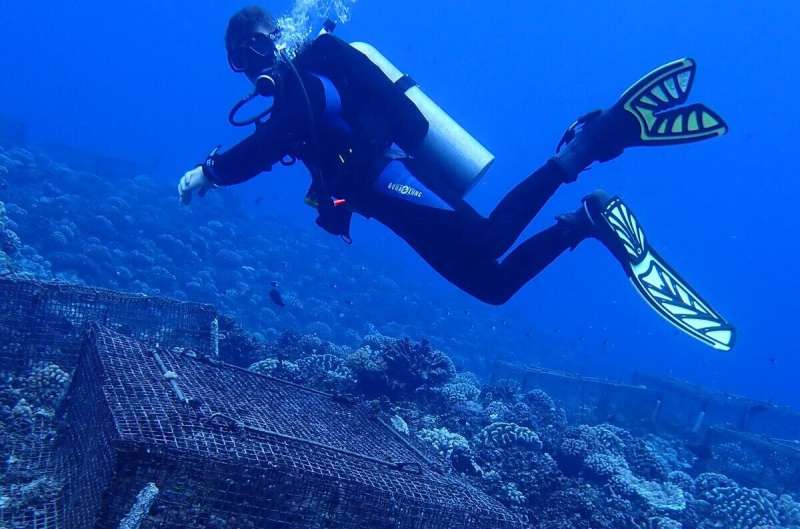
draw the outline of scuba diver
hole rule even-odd
[[[318,210],[317,225],[349,242],[352,213],[379,220],[407,243],[448,281],[488,304],[502,305],[567,249],[573,249],[586,238],[598,239],[614,255],[647,303],[678,329],[719,350],[731,349],[735,331],[650,246],[638,221],[621,198],[598,191],[586,196],[577,210],[558,216],[554,225],[532,236],[504,256],[534,217],[562,184],[573,182],[590,164],[612,160],[629,147],[670,145],[699,141],[724,134],[728,128],[720,116],[702,104],[685,105],[697,70],[692,59],[681,59],[657,68],[630,87],[613,106],[581,116],[565,131],[554,156],[509,192],[487,218],[479,214],[463,198],[491,165],[494,156],[425,95],[412,77],[403,74],[372,46],[364,43],[349,44],[334,36],[329,22],[319,35],[291,55],[281,41],[281,32],[269,14],[255,5],[238,11],[229,21],[224,41],[230,68],[248,77],[255,90],[232,108],[229,119],[233,125],[256,125],[253,134],[223,153],[215,148],[203,163],[184,174],[177,188],[183,204],[215,187],[238,184],[280,164],[303,163],[311,174],[311,185],[305,202]],[[272,105],[251,117],[240,117],[252,100],[264,97]]]

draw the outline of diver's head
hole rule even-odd
[[[276,41],[280,35],[280,31],[274,22],[270,14],[258,6],[249,6],[238,11],[229,20],[225,36],[225,42],[229,65],[234,71],[245,73],[253,82],[263,72],[276,64],[278,54],[276,45]]]

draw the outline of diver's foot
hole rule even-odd
[[[669,145],[699,141],[725,134],[727,126],[720,116],[703,104],[684,105],[692,87],[697,65],[690,59],[681,59],[664,65],[649,73],[626,90],[617,102],[610,109],[593,111],[579,118],[567,129],[558,145],[555,160],[571,179],[594,162],[604,162],[618,157],[627,147]]]
[[[678,275],[650,245],[646,239],[643,228],[633,213],[618,196],[611,196],[603,191],[597,191],[584,198],[583,203],[586,213],[592,224],[591,234],[606,246],[620,263],[631,281],[648,305],[676,328],[711,347],[721,350],[730,350],[734,340],[734,328],[709,306],[690,285]]]
[[[575,249],[579,243],[588,238],[593,236],[594,226],[586,211],[585,207],[582,205],[573,212],[561,214],[556,217],[557,224],[562,230],[563,236],[568,243],[571,250]]]
[[[590,231],[591,236],[600,241],[624,266],[628,260],[628,253],[623,242],[625,240],[640,240],[631,234],[623,238],[614,230],[603,214],[607,207],[611,204],[613,197],[603,190],[596,190],[582,199],[582,207],[591,226]],[[638,222],[633,230],[638,233]],[[633,249],[632,252],[635,253],[641,250]],[[643,241],[643,233],[641,238]]]

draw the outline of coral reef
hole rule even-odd
[[[414,437],[453,472],[463,476],[529,521],[537,529],[576,528],[684,529],[749,528],[760,526],[796,528],[800,509],[793,496],[743,487],[725,475],[706,472],[692,476],[696,457],[686,448],[687,439],[646,433],[638,435],[612,424],[568,424],[564,410],[542,390],[524,391],[512,381],[500,380],[486,385],[469,372],[454,373],[450,363],[426,343],[397,340],[372,331],[358,346],[348,351],[314,337],[285,334],[260,349],[274,355],[256,363],[250,368],[330,391],[355,394],[358,398],[370,400],[376,412],[389,412],[388,424],[399,432]],[[735,462],[729,467],[734,470],[743,462]]]
[[[441,307],[422,290],[409,289],[398,276],[362,264],[369,256],[352,258],[314,232],[293,228],[266,216],[254,216],[233,193],[215,192],[189,209],[176,207],[172,190],[144,175],[114,172],[112,163],[69,167],[19,145],[0,147],[0,273],[60,280],[212,303],[227,315],[219,321],[219,345],[225,359],[259,372],[342,396],[352,395],[407,440],[420,445],[444,462],[445,470],[462,476],[518,513],[536,529],[739,529],[800,527],[799,486],[778,489],[773,482],[791,483],[794,470],[776,455],[754,453],[748,446],[732,442],[718,446],[702,462],[689,448],[689,439],[663,432],[629,431],[611,423],[613,414],[605,413],[600,421],[589,421],[600,414],[570,412],[570,424],[562,402],[555,402],[546,392],[503,379],[486,382],[466,370],[485,368],[486,329],[476,329],[477,316]],[[54,417],[70,375],[53,361],[32,365],[23,373],[0,373],[0,509],[24,510],[57,493],[62,484],[24,465],[24,455],[50,446],[54,433]],[[515,350],[498,332],[491,341],[494,350]],[[272,302],[269,289],[280,289],[282,307]],[[399,336],[432,336],[434,343]],[[144,510],[152,489],[140,499]],[[762,475],[764,483],[744,481]],[[130,525],[137,524],[134,504]]]
[[[39,363],[22,373],[15,375],[9,372],[0,372],[0,452],[0,512],[6,511],[11,515],[20,515],[42,509],[42,505],[56,497],[61,491],[62,483],[40,466],[41,462],[49,460],[56,434],[55,412],[65,393],[70,378],[68,374],[54,363]]]
[[[360,391],[371,397],[382,395],[407,398],[413,396],[416,391],[437,387],[451,380],[455,374],[455,366],[448,356],[433,347],[426,341],[414,343],[407,339],[388,339],[383,336],[367,336],[364,344],[348,358],[348,366],[355,375]]]

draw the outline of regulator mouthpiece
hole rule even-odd
[[[273,76],[266,73],[263,73],[254,80],[254,91],[244,97],[234,105],[229,113],[228,118],[229,123],[234,126],[239,127],[245,126],[259,122],[271,114],[274,106],[274,99],[277,89],[277,82]],[[241,119],[237,117],[241,110],[257,97],[264,97],[273,99],[267,108],[251,116]]]
[[[277,89],[277,83],[274,77],[267,74],[262,74],[255,79],[255,94],[264,97],[274,97]]]

